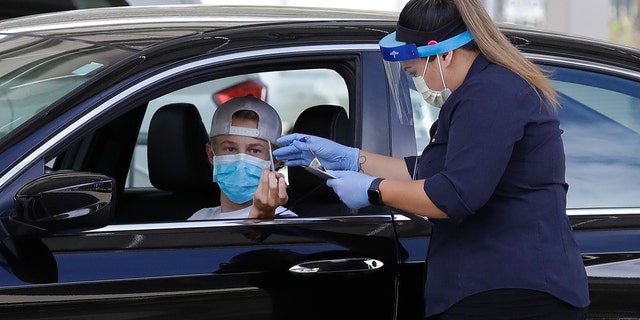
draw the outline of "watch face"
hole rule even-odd
[[[371,204],[376,205],[382,205],[381,195],[380,194],[379,190],[369,189],[368,192],[368,199]]]
[[[380,182],[384,179],[379,178],[375,178],[372,182],[368,190],[367,190],[369,202],[374,205],[383,205],[381,194],[379,188],[379,186]]]

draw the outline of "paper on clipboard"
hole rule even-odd
[[[326,172],[326,170],[322,165],[314,151],[310,148],[309,149],[310,152],[314,157],[309,165],[310,166],[302,166],[306,169],[305,170],[321,178],[326,179],[334,179],[336,178],[332,175]]]
[[[326,179],[335,179],[335,176],[334,176],[327,172],[322,170],[315,167],[309,166],[303,166],[304,169],[309,172],[321,178]]]

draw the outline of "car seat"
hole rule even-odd
[[[185,103],[173,103],[161,107],[154,114],[150,122],[148,134],[147,150],[149,177],[151,184],[161,191],[149,192],[136,198],[137,212],[130,212],[136,221],[176,221],[185,220],[198,210],[204,207],[213,207],[219,205],[220,188],[212,180],[212,167],[207,158],[205,146],[209,138],[198,110],[193,104]]]
[[[289,200],[287,207],[301,216],[312,216],[345,215],[351,214],[351,210],[343,204],[333,190],[326,185],[326,181],[308,172],[302,167],[288,167],[289,191]],[[342,144],[349,145],[352,140],[350,132],[352,127],[348,118],[346,111],[343,107],[335,105],[316,105],[305,110],[298,116],[293,128],[293,132],[313,135],[327,138]]]

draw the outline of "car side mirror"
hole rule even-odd
[[[0,221],[12,238],[17,238],[66,230],[99,228],[109,224],[115,209],[115,180],[108,176],[94,173],[71,171],[59,171],[46,174],[28,183],[17,191],[15,198],[16,209],[15,213]]]

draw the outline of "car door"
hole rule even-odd
[[[552,70],[552,83],[558,92],[562,107],[559,112],[567,162],[566,178],[569,185],[567,211],[574,229],[574,233],[581,250],[589,280],[591,300],[590,315],[609,317],[639,316],[635,301],[640,298],[640,258],[637,253],[640,249],[640,185],[637,178],[640,174],[640,73],[604,65],[592,64],[589,68],[566,61],[554,61],[555,65],[547,67]]]
[[[255,222],[232,221],[183,222],[168,224],[139,224],[110,226],[95,230],[44,237],[37,243],[24,242],[21,249],[33,252],[51,252],[54,259],[36,266],[38,272],[57,276],[50,279],[36,279],[23,274],[21,280],[2,284],[0,308],[15,319],[82,319],[96,317],[131,319],[154,318],[207,319],[255,319],[324,318],[342,315],[393,318],[395,283],[397,268],[396,243],[392,224],[388,216],[369,216],[350,219],[295,218]]]

